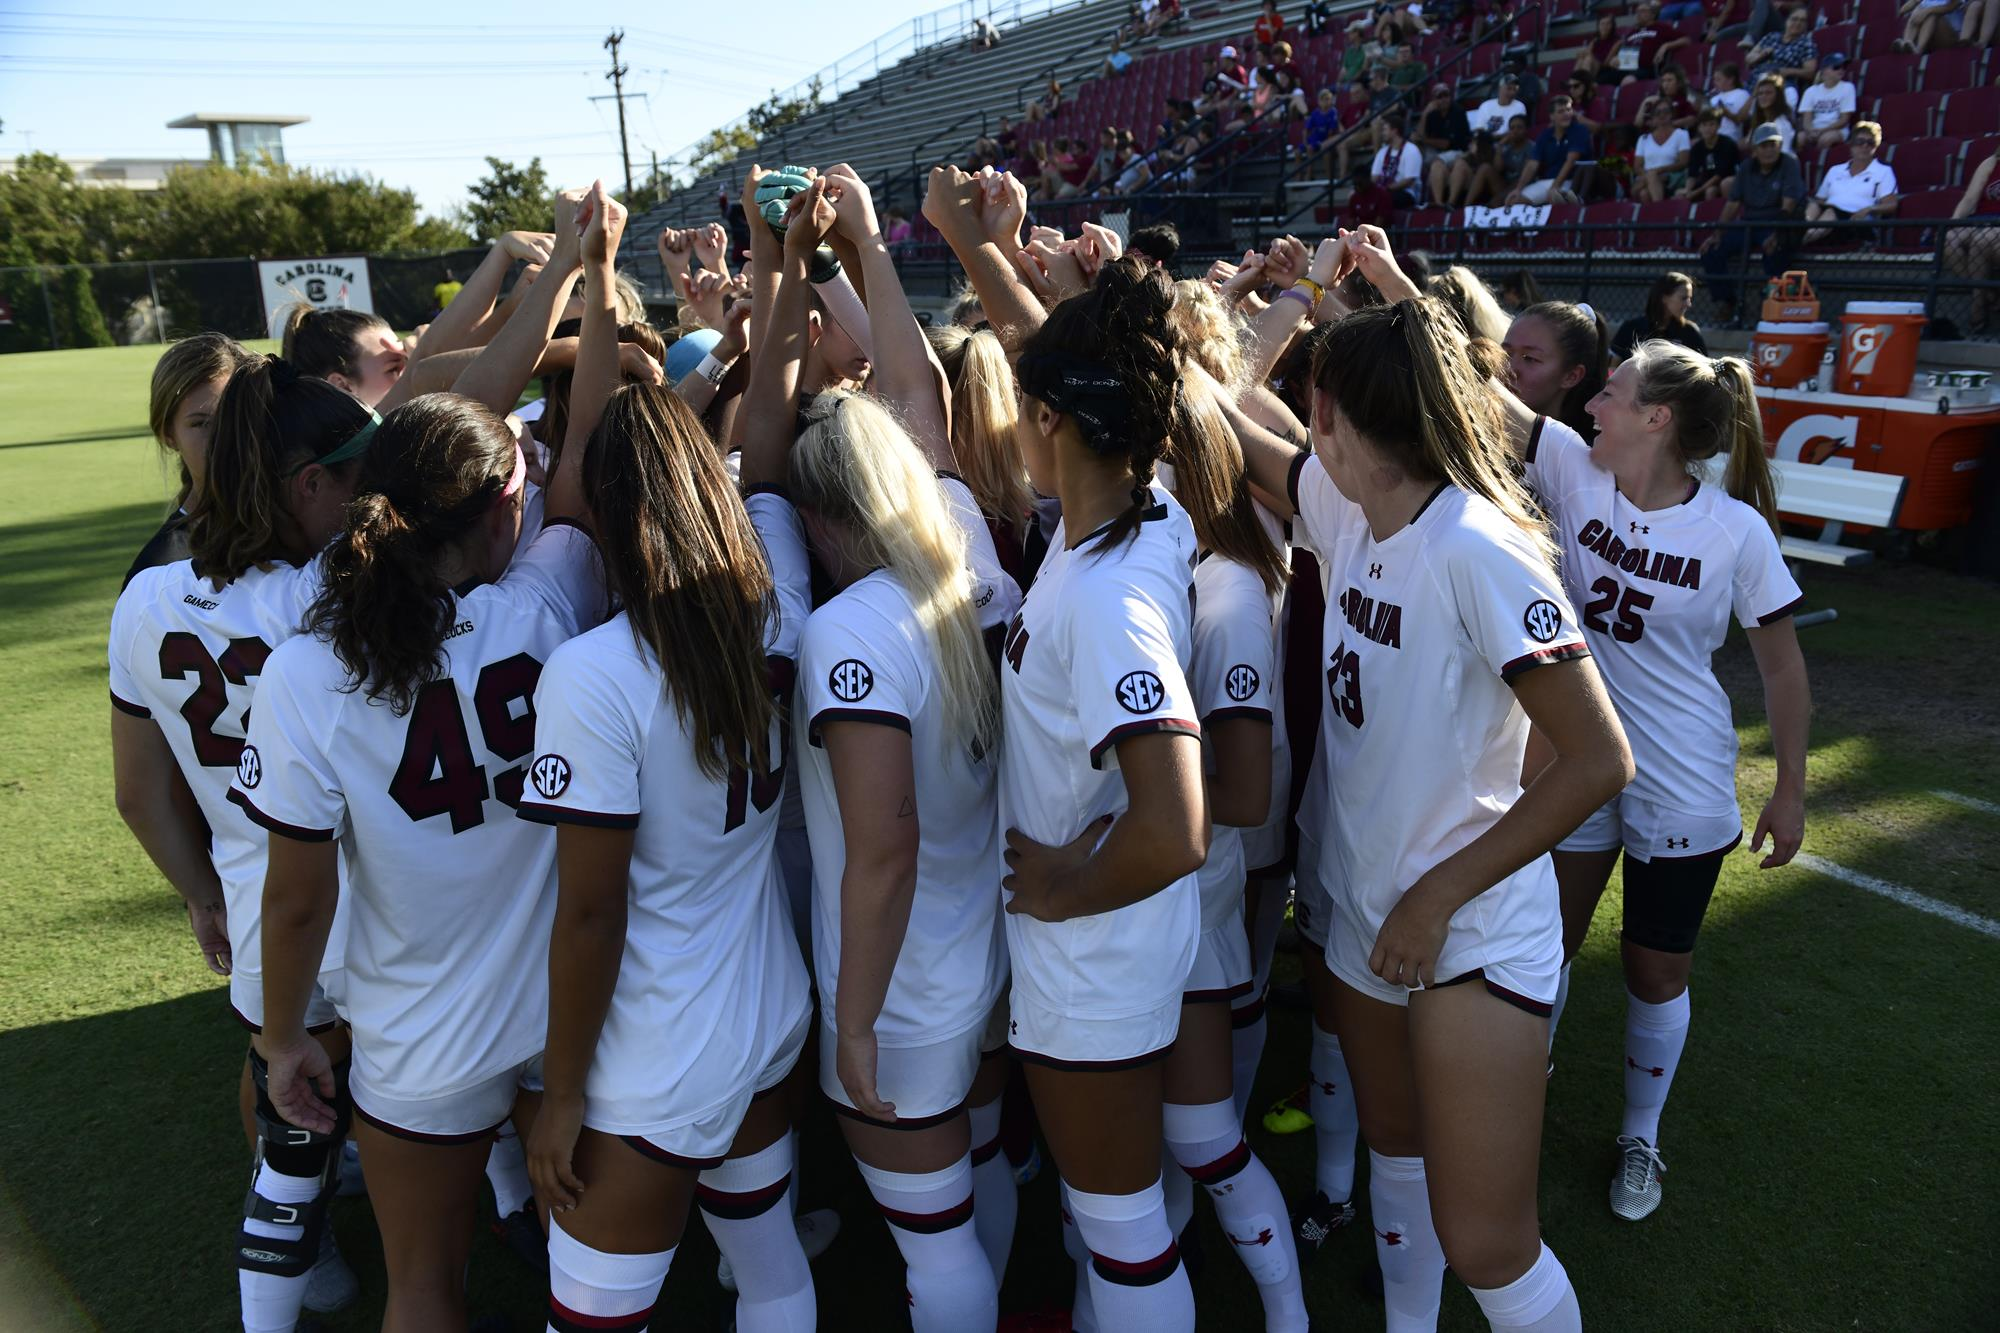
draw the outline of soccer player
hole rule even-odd
[[[150,393],[149,424],[158,446],[178,463],[179,483],[172,512],[137,554],[120,587],[128,585],[142,570],[187,558],[186,510],[204,475],[209,442],[218,402],[232,372],[257,360],[247,349],[222,333],[204,332],[174,342],[161,356],[154,366]]]
[[[1527,479],[1543,499],[1560,541],[1565,586],[1633,749],[1638,776],[1562,843],[1553,858],[1562,896],[1566,960],[1578,953],[1608,878],[1623,854],[1622,957],[1628,992],[1624,1058],[1625,1111],[1608,1199],[1615,1216],[1637,1222],[1659,1208],[1662,1196],[1659,1120],[1683,1052],[1690,1021],[1689,980],[1697,934],[1723,864],[1743,835],[1735,779],[1736,738],[1729,702],[1710,665],[1733,615],[1744,628],[1762,680],[1777,764],[1776,787],[1756,821],[1751,852],[1773,842],[1763,868],[1787,865],[1801,844],[1810,692],[1792,615],[1801,597],[1775,539],[1776,505],[1750,369],[1739,357],[1713,358],[1663,340],[1647,340],[1589,404],[1599,428],[1594,448],[1556,421],[1537,419],[1527,440]],[[1721,459],[1720,484],[1700,476],[1703,463]],[[1551,1029],[1569,985],[1567,960]]]
[[[1495,1330],[1580,1330],[1577,1298],[1560,1264],[1540,1239],[1535,1209],[1547,1026],[1561,961],[1561,932],[1547,850],[1630,777],[1630,756],[1554,572],[1551,549],[1505,459],[1506,445],[1451,313],[1417,295],[1376,230],[1358,236],[1348,252],[1392,304],[1351,314],[1332,328],[1314,352],[1311,455],[1263,432],[1231,408],[1252,480],[1296,510],[1300,539],[1321,554],[1334,593],[1324,631],[1328,702],[1322,721],[1328,795],[1319,815],[1322,869],[1334,901],[1325,961],[1334,976],[1337,1020],[1371,1154],[1371,1207],[1391,1332],[1434,1327],[1446,1262],[1469,1287]],[[1529,717],[1550,738],[1557,757],[1524,792],[1519,780]]]
[[[256,1042],[269,1067],[269,1099],[290,1123],[323,1134],[336,1128],[330,1059],[305,1033],[305,1001],[325,948],[343,862],[349,923],[343,998],[353,1030],[352,1097],[388,1272],[387,1326],[425,1328],[459,1325],[476,1190],[493,1135],[540,1064],[546,997],[544,960],[553,905],[554,837],[513,817],[534,745],[534,688],[549,653],[604,613],[602,577],[592,540],[572,521],[583,509],[577,454],[617,375],[608,290],[623,210],[597,186],[590,196],[562,195],[550,265],[488,353],[519,355],[517,393],[579,274],[579,247],[587,248],[592,321],[566,449],[548,491],[545,526],[515,558],[525,502],[525,460],[515,436],[487,406],[457,395],[427,395],[392,412],[375,431],[342,532],[324,553],[325,585],[301,633],[267,660],[230,797],[270,832],[264,899],[265,1027]]]
[[[1589,306],[1549,300],[1528,307],[1515,317],[1502,344],[1508,358],[1508,383],[1513,393],[1534,410],[1562,422],[1585,438],[1595,430],[1585,408],[1605,382],[1609,360],[1609,332],[1603,318]]]
[[[198,947],[211,970],[228,977],[231,1009],[253,1035],[265,1022],[261,905],[266,859],[265,836],[226,799],[242,753],[253,688],[274,648],[298,633],[322,579],[315,554],[338,532],[372,428],[370,411],[345,392],[272,356],[234,366],[198,458],[184,454],[199,481],[192,489],[187,537],[194,558],[141,570],[128,584],[113,613],[109,642],[114,772],[119,810],[152,860],[185,901]],[[325,1211],[333,1194],[344,1124],[297,1144],[268,1099],[265,1063],[253,1048],[244,1067],[238,1099],[257,1163],[237,1251],[243,1326],[251,1333],[291,1330],[304,1303],[323,1313],[352,1300],[356,1283],[335,1252]],[[323,989],[309,981],[301,1015],[305,1029],[344,1083],[349,1039]],[[332,976],[341,970],[344,931],[336,926],[318,969]],[[236,344],[204,349],[226,365]],[[332,1100],[345,1120],[345,1099],[337,1090]]]
[[[667,389],[627,388],[612,403],[585,473],[621,614],[557,654],[538,703],[537,757],[524,816],[558,825],[562,889],[551,950],[546,1092],[528,1142],[538,1196],[551,1208],[549,1325],[553,1328],[643,1327],[651,1315],[694,1201],[732,1268],[740,1329],[811,1329],[816,1305],[811,1274],[786,1202],[795,1153],[782,1088],[808,1038],[811,1000],[777,860],[778,811],[791,745],[787,709],[811,580],[798,515],[779,493],[806,330],[802,311],[788,335],[767,329],[747,397],[742,473],[751,496],[739,500],[713,444],[690,409]]]

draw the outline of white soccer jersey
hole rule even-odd
[[[109,638],[110,690],[113,703],[128,714],[152,718],[160,727],[211,831],[210,856],[223,889],[230,939],[232,973],[251,981],[261,978],[261,911],[268,843],[266,834],[227,799],[244,744],[255,684],[274,648],[300,632],[307,612],[322,586],[319,560],[298,568],[283,563],[250,570],[219,589],[185,560],[141,571],[121,595],[114,610]],[[321,968],[327,973],[340,969],[345,945],[344,894]],[[261,1014],[245,1014],[253,1022],[261,1022]]]
[[[355,688],[329,643],[309,634],[293,638],[270,655],[230,799],[273,832],[304,840],[340,839],[351,897],[344,997],[355,1034],[356,1078],[387,1098],[422,1101],[462,1091],[539,1053],[545,1034],[547,944],[553,912],[554,839],[547,831],[513,818],[534,748],[536,685],[550,653],[602,614],[605,599],[595,546],[581,528],[555,521],[516,557],[500,581],[453,594],[453,627],[441,647],[442,667],[403,716]]]
[[[1282,591],[1272,598],[1273,646],[1273,668],[1269,675],[1269,707],[1273,720],[1271,807],[1266,821],[1257,828],[1241,830],[1246,868],[1251,873],[1283,862],[1286,849],[1286,833],[1290,820],[1290,790],[1292,779],[1292,759],[1285,719],[1285,655],[1290,613],[1289,591]],[[1283,557],[1285,568],[1290,569],[1291,528],[1263,505],[1253,502],[1255,513]]]
[[[846,848],[831,763],[821,744],[821,729],[830,722],[860,721],[898,728],[911,735],[919,832],[917,880],[908,926],[875,1030],[880,1045],[932,1045],[985,1023],[1007,975],[993,868],[998,861],[996,754],[973,754],[968,738],[948,728],[937,662],[904,584],[884,570],[857,581],[813,613],[806,627],[800,665],[794,752],[799,762],[814,864],[814,968],[825,1016],[834,1015],[841,954],[841,897]]]
[[[1325,745],[1327,819],[1320,825],[1320,878],[1365,958],[1390,910],[1421,876],[1491,827],[1518,798],[1528,723],[1507,682],[1533,666],[1587,655],[1558,579],[1516,524],[1483,499],[1446,485],[1400,530],[1377,542],[1361,509],[1341,495],[1317,457],[1304,456],[1294,467],[1290,488],[1303,530],[1321,555],[1331,585],[1323,635],[1328,691],[1319,728]],[[1543,955],[1559,942],[1560,916],[1552,863],[1542,854],[1456,911],[1435,969],[1440,982],[1487,965]]]
[[[973,583],[973,603],[982,630],[991,632],[1001,630],[1010,623],[1022,600],[1022,594],[1013,577],[1002,568],[993,538],[975,497],[962,479],[951,473],[939,473],[939,484],[950,515],[967,537],[969,568]]]
[[[650,648],[640,646],[624,614],[559,648],[550,659],[536,703],[536,751],[521,819],[634,830],[626,937],[617,982],[586,1082],[585,1124],[604,1133],[653,1135],[700,1121],[736,1096],[775,1060],[810,1004],[776,856],[779,800],[790,742],[785,709],[809,582],[802,530],[788,502],[764,491],[746,500],[778,586],[778,614],[765,633],[773,686],[780,702],[762,771],[748,755],[737,757],[725,779],[705,774]]]
[[[1045,845],[1067,844],[1101,816],[1120,813],[1129,805],[1114,746],[1127,737],[1160,729],[1198,735],[1197,709],[1185,675],[1192,651],[1191,596],[1195,538],[1185,511],[1157,485],[1136,537],[1105,550],[1093,535],[1070,548],[1061,525],[1009,632],[1001,674],[1005,749],[1000,778],[1000,824]],[[1005,918],[1015,986],[1042,1008],[1071,1017],[1110,1019],[1147,1013],[1176,1002],[1194,957],[1201,919],[1196,878],[1191,874],[1138,903],[1107,913],[1050,924],[1012,913]]]
[[[1573,430],[1553,420],[1539,419],[1527,453],[1528,478],[1546,502],[1563,551],[1563,579],[1631,746],[1638,773],[1626,792],[1688,815],[1734,813],[1737,742],[1728,698],[1712,672],[1712,655],[1724,643],[1731,611],[1746,628],[1771,623],[1793,613],[1802,598],[1770,527],[1756,510],[1708,484],[1691,481],[1687,499],[1664,510],[1641,511],[1619,493],[1613,474],[1595,465],[1591,451]]]
[[[1237,717],[1274,723],[1273,683],[1277,676],[1276,641],[1271,619],[1272,599],[1258,575],[1248,567],[1210,552],[1200,556],[1194,574],[1193,646],[1189,682],[1204,735],[1205,768],[1214,782],[1214,757],[1206,736],[1211,725]],[[1241,911],[1248,864],[1244,847],[1245,829],[1214,824],[1207,859],[1197,876],[1204,933],[1218,928]]]

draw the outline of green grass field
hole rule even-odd
[[[152,348],[0,357],[0,676],[21,684],[0,761],[0,1330],[224,1330],[236,1327],[231,1245],[247,1167],[233,1102],[244,1037],[225,1012],[223,986],[199,964],[177,904],[114,814],[106,728],[104,632],[122,571],[163,514],[167,476],[144,430]],[[1933,1330],[1992,1326],[2000,1282],[2000,1053],[2000,941],[1800,868],[1760,874],[1747,852],[1731,860],[1695,966],[1695,1028],[1663,1126],[1667,1202],[1637,1228],[1611,1218],[1604,1197],[1618,1120],[1623,1002],[1617,968],[1615,891],[1577,968],[1550,1089],[1543,1176],[1544,1229],[1575,1280],[1589,1325],[1601,1329]],[[1806,572],[1809,601],[1840,608],[1840,621],[1803,634],[1817,698],[1807,851],[1985,917],[2000,917],[2000,816],[1933,795],[1942,790],[2000,804],[2000,589],[1911,565]],[[839,1206],[846,1228],[816,1270],[824,1328],[906,1327],[895,1251],[828,1124],[807,1134],[804,1202]],[[1067,1303],[1069,1282],[1048,1173],[1027,1191],[1003,1308]],[[1379,1328],[1382,1312],[1359,1289],[1369,1239],[1363,1229],[1308,1264],[1309,1301],[1319,1327]],[[1196,1278],[1205,1330],[1260,1329],[1257,1299],[1204,1205],[1198,1217],[1209,1262]],[[724,1329],[730,1306],[714,1282],[714,1248],[692,1225],[661,1304],[675,1328]],[[539,1330],[540,1284],[483,1235],[471,1268],[471,1310]],[[1754,672],[1738,635],[1717,665],[1741,718],[1746,819],[1768,789],[1771,767]],[[365,1198],[336,1206],[337,1232],[365,1287],[334,1328],[375,1328],[382,1298],[378,1244]],[[1304,1017],[1276,1009],[1259,1105],[1298,1083],[1307,1049]],[[1275,1139],[1256,1129],[1252,1141],[1288,1188],[1310,1181],[1311,1135]],[[1448,1283],[1444,1326],[1484,1328],[1470,1297]]]

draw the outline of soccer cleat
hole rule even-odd
[[[1012,1168],[1017,1188],[1024,1187],[1038,1177],[1043,1165],[1038,1145],[1031,1143],[1029,1156],[1019,1165]]]
[[[1296,1206],[1293,1215],[1294,1227],[1301,1256],[1309,1252],[1317,1252],[1334,1233],[1351,1224],[1356,1216],[1356,1209],[1351,1201],[1333,1202],[1323,1191],[1315,1191],[1311,1198]]]
[[[1609,1190],[1609,1203],[1614,1214],[1624,1220],[1636,1222],[1652,1214],[1661,1205],[1663,1194],[1661,1180],[1665,1169],[1659,1153],[1643,1139],[1621,1134],[1617,1140],[1622,1159],[1613,1176]]]
[[[1287,1135],[1304,1131],[1315,1124],[1307,1108],[1309,1094],[1309,1084],[1303,1084],[1275,1102],[1262,1118],[1261,1123],[1266,1131],[1274,1134]]]
[[[546,1274],[548,1270],[548,1241],[532,1203],[503,1218],[496,1219],[491,1225],[494,1234],[518,1259],[537,1271]]]
[[[349,1139],[342,1144],[338,1179],[337,1196],[345,1198],[366,1194],[366,1183],[356,1143]]]
[[[305,1310],[325,1314],[337,1312],[352,1304],[358,1295],[358,1280],[335,1246],[332,1226],[322,1226],[319,1258],[307,1273],[303,1303]]]
[[[797,1215],[794,1219],[795,1228],[802,1249],[808,1262],[815,1260],[829,1247],[838,1234],[841,1226],[839,1215],[833,1209],[816,1209]],[[728,1256],[718,1255],[717,1280],[725,1291],[734,1293],[738,1289]]]

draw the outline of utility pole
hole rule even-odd
[[[665,199],[664,185],[660,175],[658,154],[656,149],[650,150],[652,179],[656,204],[664,203]]]
[[[622,86],[622,77],[629,70],[618,62],[618,49],[624,37],[622,29],[613,31],[602,44],[611,52],[612,68],[606,77],[614,83],[614,97],[617,102],[621,152],[624,173],[626,198],[630,199],[634,194]]]

